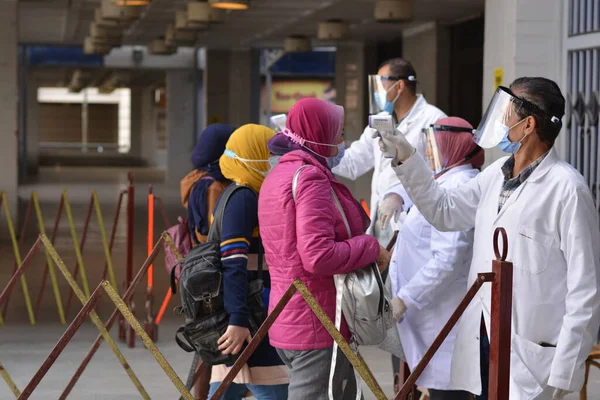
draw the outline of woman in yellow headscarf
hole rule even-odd
[[[225,354],[238,354],[262,321],[256,317],[256,304],[248,302],[250,284],[254,289],[257,280],[262,279],[264,283],[262,298],[265,316],[268,304],[270,281],[267,271],[259,272],[258,267],[262,262],[262,245],[258,236],[258,193],[265,177],[269,170],[269,151],[266,143],[274,136],[274,131],[264,126],[249,124],[241,127],[232,134],[226,145],[226,149],[219,162],[223,175],[233,183],[226,189],[223,196],[234,189],[226,204],[222,222],[221,237],[221,257],[223,269],[223,286],[224,306],[229,315],[229,325],[225,333],[218,341],[220,350]],[[266,337],[252,355],[223,398],[227,400],[244,398],[248,388],[257,400],[268,399],[283,400],[287,399],[288,376],[287,369]],[[228,371],[228,366],[213,366],[209,398],[214,393]]]

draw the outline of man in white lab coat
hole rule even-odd
[[[380,147],[387,157],[392,158],[391,166],[404,185],[410,197],[426,219],[439,230],[453,231],[475,228],[475,238],[468,284],[472,284],[479,273],[491,271],[491,261],[495,258],[492,243],[494,230],[499,227],[505,228],[508,235],[508,259],[514,265],[511,355],[510,400],[561,399],[568,393],[580,391],[584,382],[585,362],[597,335],[600,322],[600,236],[597,213],[591,193],[581,174],[567,163],[560,160],[552,145],[561,130],[566,101],[555,82],[542,78],[519,78],[509,88],[499,87],[477,131],[476,142],[482,147],[489,148],[497,145],[512,156],[498,160],[471,181],[454,189],[443,189],[435,181],[428,166],[403,135],[381,132]],[[451,371],[453,388],[479,394],[482,389],[481,378],[475,367],[480,364],[479,329],[482,315],[490,337],[497,333],[490,331],[491,285],[485,284],[471,303],[459,323]],[[399,299],[393,299],[397,308],[405,309]]]
[[[385,61],[379,69],[377,75],[369,76],[370,106],[370,114],[385,112],[393,115],[400,131],[404,133],[408,141],[422,153],[424,150],[424,137],[422,131],[438,120],[446,116],[441,110],[427,103],[424,97],[416,94],[417,76],[411,63],[399,58]],[[358,178],[374,168],[374,172],[371,187],[370,213],[372,222],[368,233],[375,235],[383,246],[387,246],[393,236],[393,232],[397,227],[386,227],[382,229],[381,224],[375,224],[380,214],[380,206],[384,196],[392,186],[400,183],[394,172],[384,160],[376,139],[372,138],[373,129],[367,127],[358,141],[353,142],[347,150],[339,165],[333,169],[334,174],[353,180]],[[390,203],[384,212],[388,218],[399,215],[402,211],[402,204],[398,203],[394,204]]]

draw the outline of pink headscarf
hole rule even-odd
[[[437,125],[445,125],[465,128],[465,132],[450,132],[438,131],[435,135],[438,148],[442,155],[446,161],[446,167],[451,166],[461,161],[479,147],[474,141],[472,132],[473,128],[466,120],[456,117],[447,117],[441,119],[436,122]],[[484,150],[480,149],[471,159],[465,162],[471,164],[474,168],[481,169],[485,160]]]
[[[287,117],[286,128],[284,132],[277,135],[269,142],[269,149],[276,154],[282,152],[275,148],[281,148],[282,143],[290,144],[294,141],[293,145],[285,146],[291,150],[300,148],[300,144],[319,155],[325,157],[329,157],[335,152],[336,148],[329,146],[306,142],[307,141],[326,144],[337,145],[340,141],[344,123],[344,111],[343,107],[315,98],[306,98],[297,102],[291,109]]]

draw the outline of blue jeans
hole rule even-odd
[[[286,400],[288,396],[288,384],[274,385],[257,385],[232,383],[221,400],[240,400],[244,398],[249,389],[257,400]],[[210,398],[216,391],[220,384],[218,381],[214,383],[211,383],[208,397]]]

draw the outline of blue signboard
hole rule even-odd
[[[34,66],[57,66],[66,67],[70,66],[77,67],[102,67],[104,63],[104,56],[100,55],[89,55],[84,53],[81,47],[46,46],[45,46],[25,46],[24,48],[26,53],[27,63]]]

